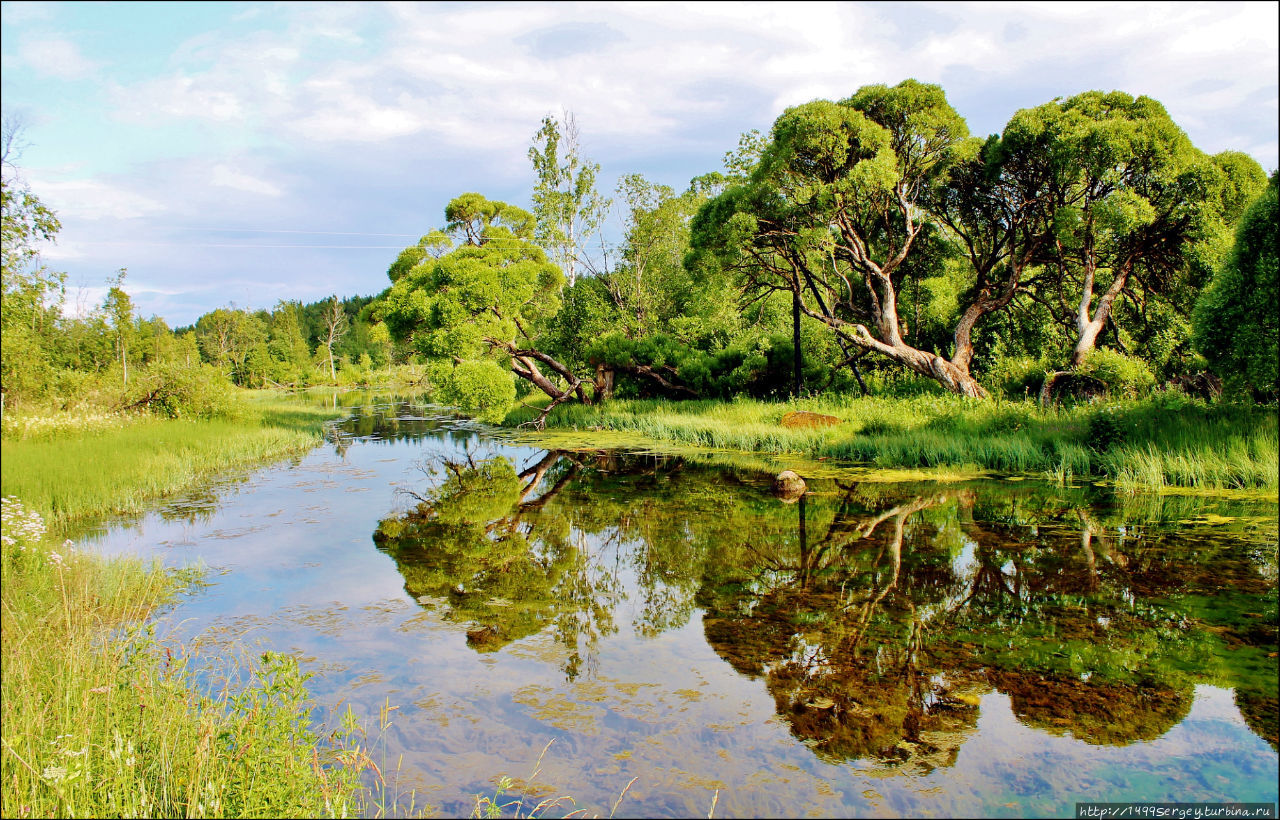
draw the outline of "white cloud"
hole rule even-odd
[[[1214,142],[1236,138],[1215,108],[1222,101],[1192,88],[1205,75],[1233,74],[1232,100],[1276,85],[1275,4],[1122,6],[1074,3],[1020,4],[1014,19],[1007,4],[881,6],[874,4],[541,4],[445,7],[409,4],[381,7],[391,21],[378,51],[347,52],[369,38],[360,23],[370,14],[331,6],[288,6],[291,23],[283,33],[265,31],[232,40],[207,34],[182,48],[205,67],[119,91],[118,98],[133,118],[166,116],[233,122],[275,139],[322,143],[378,143],[418,134],[453,148],[521,153],[542,115],[564,108],[576,111],[588,137],[626,141],[698,140],[690,125],[746,105],[766,105],[768,116],[817,96],[844,97],[864,84],[915,77],[947,86],[957,70],[968,70],[997,95],[1002,83],[1040,83],[1056,89],[1073,80],[1152,94],[1188,117],[1201,117]],[[565,32],[606,33],[598,47],[563,40]],[[889,19],[895,13],[906,18],[927,13],[938,19],[930,28]],[[1088,78],[1077,78],[1081,64],[1095,72]],[[744,121],[737,131],[762,124]]]
[[[55,37],[32,37],[22,41],[18,52],[20,60],[39,73],[67,80],[80,79],[93,75],[102,64],[88,59],[81,54],[78,47],[71,41]]]
[[[209,184],[272,197],[279,197],[284,193],[278,186],[240,171],[226,164],[217,164],[211,171]]]
[[[33,178],[29,182],[44,202],[55,211],[62,220],[70,218],[89,220],[124,220],[156,215],[165,211],[166,206],[154,198],[96,179],[58,180]]]

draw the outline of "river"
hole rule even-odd
[[[292,653],[310,673],[316,720],[332,724],[347,705],[362,719],[385,777],[447,815],[470,814],[476,793],[493,797],[500,776],[514,778],[504,800],[569,796],[589,816],[620,816],[805,816],[1066,816],[1078,801],[1276,802],[1277,798],[1276,503],[1270,499],[1112,494],[1105,486],[1062,487],[1019,477],[890,481],[882,473],[823,462],[805,466],[809,493],[788,503],[771,492],[774,467],[734,454],[551,450],[412,401],[366,398],[317,450],[294,460],[226,479],[130,520],[104,522],[79,540],[99,552],[159,556],[170,565],[206,564],[208,585],[163,613],[157,630],[214,658],[236,645]]]

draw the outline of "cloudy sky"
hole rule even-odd
[[[975,134],[997,133],[1014,111],[1089,89],[1117,89],[1158,98],[1203,151],[1247,151],[1269,171],[1277,168],[1277,3],[746,3],[136,3],[3,2],[0,49],[3,115],[23,122],[22,173],[38,195],[58,212],[64,229],[44,258],[68,275],[70,305],[93,306],[110,274],[123,266],[139,311],[181,325],[218,306],[271,307],[277,300],[378,293],[397,251],[440,223],[445,202],[465,190],[527,206],[534,176],[525,153],[543,115],[569,110],[578,118],[586,154],[602,165],[602,187],[611,191],[619,176],[637,172],[681,190],[697,174],[717,169],[744,130],[766,130],[784,108],[817,98],[844,98],[863,85],[913,78],[940,84]]]

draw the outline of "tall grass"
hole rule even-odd
[[[107,421],[95,417],[92,424],[58,423],[6,423],[6,437],[0,444],[3,466],[0,493],[18,497],[58,528],[78,519],[139,511],[149,502],[194,485],[219,472],[310,450],[320,441],[323,421],[346,410],[287,402],[271,395],[240,400],[232,417],[203,420],[165,419],[145,415],[119,416]]]
[[[360,785],[359,769],[368,760],[353,742],[356,726],[349,720],[325,738],[310,727],[305,680],[293,658],[269,653],[246,667],[249,680],[201,695],[182,650],[157,639],[145,619],[179,593],[185,577],[131,558],[104,559],[76,552],[69,541],[52,549],[44,539],[43,521],[15,500],[6,498],[0,563],[4,573],[0,693],[3,732],[0,753],[0,814],[6,817],[201,817],[346,816],[361,809],[368,794]]]
[[[902,397],[859,397],[831,395],[779,403],[740,399],[728,402],[710,401],[616,400],[597,407],[562,405],[548,419],[548,427],[584,431],[619,431],[659,441],[696,446],[841,458],[884,468],[976,467],[1000,472],[1038,474],[1066,483],[1082,478],[1110,478],[1120,488],[1157,490],[1169,487],[1274,490],[1280,485],[1276,409],[1205,403],[1158,392],[1147,399],[1044,409],[1029,401],[975,401],[947,395],[927,394]],[[781,416],[794,409],[820,412],[840,419],[838,426],[794,431],[780,427]],[[533,411],[521,407],[506,417],[509,425],[531,420]]]

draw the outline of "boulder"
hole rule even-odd
[[[797,500],[806,492],[806,484],[800,476],[791,470],[784,470],[774,479],[773,490],[775,495],[784,501],[789,503]]]
[[[806,411],[794,411],[784,414],[779,423],[782,427],[790,429],[809,429],[835,426],[841,424],[841,418],[829,415]]]

